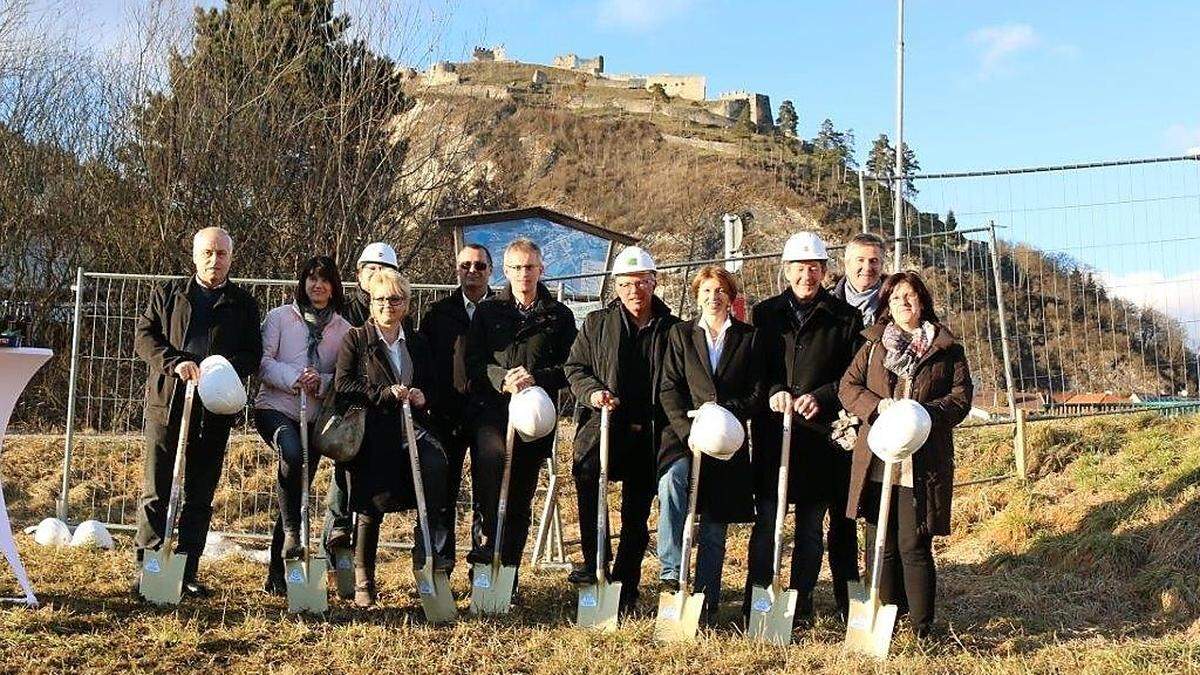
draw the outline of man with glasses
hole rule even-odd
[[[577,331],[572,311],[557,300],[540,280],[544,272],[541,250],[532,240],[520,238],[506,246],[503,261],[507,285],[493,297],[480,303],[466,335],[466,361],[470,401],[467,415],[475,424],[472,449],[472,478],[474,509],[482,515],[484,542],[475,544],[466,559],[471,563],[490,563],[495,542],[491,540],[496,528],[500,482],[504,467],[509,396],[531,386],[541,386],[553,402],[566,382],[563,366]],[[503,566],[519,566],[531,521],[531,506],[541,466],[552,450],[553,434],[534,441],[515,440],[504,539],[500,556]]]
[[[491,254],[484,245],[469,243],[457,253],[456,271],[459,287],[447,297],[432,303],[422,319],[420,330],[432,348],[434,366],[437,407],[431,413],[431,418],[446,450],[449,466],[447,474],[449,499],[456,503],[460,492],[463,464],[471,438],[471,426],[468,422],[468,385],[465,349],[467,331],[480,303],[493,295],[488,285],[492,272]],[[480,513],[475,509],[472,518],[472,543],[479,544],[482,527]],[[450,553],[454,555],[456,518],[451,524]]]
[[[608,553],[604,559],[613,561],[609,579],[622,582],[620,612],[625,615],[637,605],[642,561],[649,542],[648,520],[656,487],[657,432],[666,422],[658,401],[658,386],[669,327],[680,321],[655,294],[658,268],[649,253],[632,245],[617,255],[612,271],[617,297],[607,307],[589,313],[565,363],[566,375],[577,402],[573,473],[576,486],[584,564],[571,572],[569,582],[582,585],[596,582],[600,409],[610,409],[610,480],[622,482],[621,531],[615,559]]]

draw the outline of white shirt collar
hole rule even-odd
[[[405,334],[403,325],[400,326],[397,338],[394,342],[388,342],[378,325],[375,325],[378,337],[388,348],[393,348],[401,342],[405,340]]]
[[[727,318],[721,326],[716,337],[714,338],[709,337],[710,333],[707,322],[702,318],[698,320],[697,325],[704,333],[709,342],[713,343],[722,341],[727,331],[732,326],[732,316],[727,314]]]

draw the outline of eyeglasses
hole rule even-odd
[[[393,307],[401,305],[407,302],[407,297],[401,296],[387,296],[389,297],[372,298],[371,302],[378,306],[391,306]]]
[[[515,271],[532,271],[537,270],[541,268],[541,264],[510,265],[506,264],[505,267],[510,270]]]
[[[616,285],[619,290],[627,290],[631,288],[635,288],[639,290],[644,290],[652,285],[652,281],[645,279],[640,279],[633,281],[628,281],[620,282]]]
[[[470,261],[466,262],[458,263],[458,268],[463,271],[485,271],[488,267],[488,263],[480,261]]]

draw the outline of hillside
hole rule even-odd
[[[918,645],[900,631],[887,672],[1186,672],[1200,667],[1200,541],[1200,419],[1141,416],[1031,426],[1031,481],[964,486],[956,491],[952,535],[938,542],[940,628],[934,641]],[[24,534],[17,541],[43,603],[41,609],[0,608],[0,671],[136,670],[214,667],[234,672],[280,669],[301,672],[435,671],[440,672],[876,672],[876,664],[843,655],[839,648],[843,629],[826,617],[797,633],[795,647],[783,649],[752,645],[729,622],[737,621],[747,527],[731,528],[721,625],[704,631],[697,646],[663,646],[652,641],[653,592],[642,595],[641,615],[612,636],[590,634],[572,627],[575,594],[558,572],[524,572],[521,605],[507,618],[482,622],[468,619],[451,628],[426,628],[412,596],[408,558],[388,554],[382,570],[382,606],[364,614],[336,602],[328,623],[286,616],[282,601],[258,594],[263,566],[234,558],[206,563],[204,570],[220,587],[217,597],[169,611],[144,608],[125,594],[130,565],[127,549],[109,554],[39,548]],[[53,466],[43,458],[60,439],[18,436],[7,443],[0,471],[19,488],[10,493],[18,526],[43,514],[47,503],[20,487],[53,483]],[[957,481],[1011,472],[1011,443],[1002,429],[960,431]],[[818,587],[817,610],[826,614],[833,608],[827,579]],[[462,565],[453,579],[457,594],[468,590]],[[7,594],[14,581],[3,566],[0,586]],[[658,566],[648,557],[644,577],[652,579]]]

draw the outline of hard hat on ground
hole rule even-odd
[[[781,262],[806,261],[828,261],[827,246],[820,237],[811,232],[799,232],[789,237],[785,244],[781,258]]]
[[[37,543],[44,546],[65,546],[69,544],[71,540],[71,534],[67,525],[62,521],[56,518],[51,517],[42,520],[35,529],[34,538]]]
[[[654,260],[648,252],[638,246],[628,246],[619,253],[614,261],[611,274],[614,276],[644,272],[656,272],[657,268]]]
[[[203,360],[200,365],[200,376],[197,385],[197,391],[205,408],[214,414],[231,415],[240,412],[247,403],[247,392],[238,374],[232,365],[223,355],[211,355]]]
[[[741,448],[745,440],[745,431],[741,422],[727,409],[713,402],[708,402],[701,405],[695,413],[688,441],[689,448],[721,460],[728,460]]]
[[[883,412],[878,415],[868,434],[868,445],[873,453],[885,462],[899,462],[909,457],[925,444],[931,430],[931,419],[926,409],[919,403],[911,399],[899,399],[894,402]]]
[[[390,245],[380,242],[375,242],[367,245],[363,250],[357,262],[357,267],[361,267],[366,264],[373,263],[385,265],[394,269],[398,268],[398,261],[397,256],[394,250]]]
[[[509,419],[514,429],[524,441],[531,442],[546,437],[555,429],[557,418],[555,406],[544,389],[539,386],[530,386],[513,395],[509,403]]]
[[[69,544],[73,547],[94,548],[110,550],[115,546],[111,535],[103,524],[95,520],[88,520],[78,524]]]

